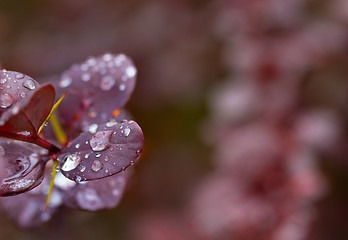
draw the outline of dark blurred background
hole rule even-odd
[[[0,222],[0,239],[114,239],[137,240],[237,239],[304,240],[348,239],[348,169],[347,134],[348,100],[348,2],[344,0],[156,0],[149,1],[74,0],[0,1],[0,61],[4,68],[25,73],[40,81],[92,56],[97,56],[106,52],[125,53],[133,59],[138,69],[137,86],[127,107],[144,131],[145,147],[141,160],[134,167],[134,174],[121,204],[112,211],[93,213],[62,209],[50,222],[37,229],[29,230],[18,229],[3,213]]]

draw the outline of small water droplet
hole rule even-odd
[[[33,80],[29,79],[28,79],[24,81],[22,85],[26,88],[32,90],[36,88],[35,83]]]
[[[84,157],[87,159],[89,157],[90,153],[86,153]]]
[[[63,76],[60,81],[59,84],[60,87],[63,88],[70,86],[70,85],[72,82],[72,78],[69,76]]]
[[[120,83],[119,89],[120,91],[124,91],[126,88],[126,86],[123,82],[121,85]]]
[[[18,114],[20,110],[19,106],[14,106],[12,110],[13,115],[14,114]]]
[[[129,127],[127,127],[123,130],[124,132],[123,131],[124,135],[124,136],[128,137],[131,131]]]
[[[81,146],[80,145],[79,143],[75,145],[76,150],[77,149]]]
[[[107,53],[103,55],[102,58],[103,61],[111,61],[113,58],[112,54],[108,53]]]
[[[133,66],[128,66],[125,70],[125,71],[128,76],[129,77],[131,78],[135,76],[137,72],[137,69]]]
[[[107,169],[105,169],[105,173],[108,173],[110,171]]]
[[[83,73],[81,77],[82,81],[86,82],[90,80],[91,78],[91,74],[89,73]]]
[[[4,148],[1,146],[0,147],[0,156],[4,156],[5,154]]]
[[[81,177],[81,176],[76,175],[75,177],[75,181],[78,182],[80,182],[82,180]]]
[[[25,92],[21,92],[20,95],[23,99],[26,95]]]
[[[95,134],[96,133],[98,129],[98,125],[96,124],[91,124],[88,129],[88,132],[92,134]]]
[[[81,166],[80,168],[80,172],[84,172],[86,169],[86,167],[85,166]]]
[[[95,151],[100,151],[104,150],[110,146],[109,140],[112,133],[112,131],[102,131],[95,133],[92,137],[89,143],[90,143],[90,145],[94,152]]]
[[[93,171],[98,171],[102,169],[103,165],[99,160],[95,160],[92,165],[91,168]]]
[[[15,75],[15,78],[20,79],[24,78],[24,74],[20,73],[19,73]]]
[[[99,158],[101,155],[101,153],[97,153],[96,156],[96,158]]]
[[[107,91],[111,89],[115,84],[116,82],[114,78],[115,77],[113,77],[109,75],[105,76],[104,76],[101,81],[100,88],[105,91]]]
[[[13,102],[13,98],[10,94],[6,93],[5,93],[1,95],[0,98],[0,107],[3,108],[7,108],[11,106]]]
[[[70,171],[74,169],[80,164],[81,160],[81,158],[75,154],[69,154],[64,157],[64,161],[65,161],[61,169],[64,171]]]
[[[106,123],[106,127],[112,127],[117,124],[117,122],[113,120],[110,120],[110,121]]]

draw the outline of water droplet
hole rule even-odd
[[[60,87],[63,88],[70,86],[70,85],[72,82],[72,78],[69,76],[63,76],[60,81],[59,84]]]
[[[6,80],[8,79],[4,78],[0,80],[0,83],[6,83],[8,81]]]
[[[123,130],[124,132],[123,131],[124,135],[124,136],[128,137],[131,131],[129,127],[127,127]]]
[[[86,62],[88,65],[92,67],[93,66],[97,63],[96,59],[94,58],[89,58]]]
[[[123,62],[126,58],[126,56],[122,54],[118,55],[117,57],[115,57],[114,61],[116,66],[118,66],[118,67],[122,65]]]
[[[36,88],[35,83],[33,80],[29,79],[28,79],[24,81],[22,85],[26,88],[32,90]]]
[[[133,66],[128,66],[125,71],[128,76],[129,77],[131,78],[135,76],[137,72],[137,69]]]
[[[5,93],[1,95],[0,98],[0,107],[3,108],[7,108],[11,106],[13,102],[13,99],[11,95],[7,93]]]
[[[115,84],[116,82],[114,78],[112,76],[108,75],[106,76],[104,76],[101,81],[100,87],[102,90],[107,91],[111,89]]]
[[[108,53],[107,53],[103,55],[102,58],[103,61],[111,61],[113,58],[112,54]]]
[[[99,158],[101,155],[101,153],[97,153],[96,156],[96,158]]]
[[[124,91],[126,88],[126,86],[123,82],[121,85],[120,83],[119,89],[120,91]]]
[[[18,114],[20,110],[19,106],[14,106],[12,110],[13,115],[14,114]]]
[[[80,68],[82,72],[83,71],[87,71],[89,67],[90,66],[86,63],[85,63],[83,64],[82,64]]]
[[[24,74],[20,73],[19,73],[15,75],[15,78],[20,79],[24,78]]]
[[[76,150],[77,149],[81,146],[80,145],[79,143],[75,145]]]
[[[0,156],[4,156],[5,154],[4,148],[1,146],[0,147]]]
[[[89,157],[90,153],[86,153],[84,157],[87,159]]]
[[[95,134],[96,133],[98,129],[98,125],[96,124],[91,124],[88,129],[88,132],[92,134]]]
[[[20,95],[23,99],[26,95],[25,92],[21,92]]]
[[[81,177],[81,176],[76,175],[74,180],[77,182],[80,182],[82,180]]]
[[[100,131],[93,135],[90,141],[90,145],[94,152],[95,151],[100,151],[104,150],[110,146],[109,140],[112,133],[112,131]]]
[[[81,162],[81,158],[75,154],[69,154],[64,157],[64,159],[65,161],[61,169],[64,171],[70,171],[76,168],[80,163]]]
[[[89,73],[83,73],[81,77],[82,81],[86,82],[90,80],[91,78],[91,74]]]
[[[93,171],[98,171],[102,169],[103,165],[99,160],[95,160],[92,165],[91,168]]]
[[[109,161],[109,156],[106,156],[104,160],[105,162]]]
[[[106,127],[111,127],[117,124],[117,122],[112,120],[110,120],[110,121],[106,123]]]
[[[105,169],[105,173],[108,173],[110,171],[107,169]]]
[[[86,169],[86,167],[85,166],[81,166],[80,168],[80,172],[84,172]]]

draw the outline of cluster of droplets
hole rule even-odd
[[[82,82],[89,82],[95,74],[100,74],[98,82],[99,88],[103,91],[108,91],[112,89],[120,78],[120,82],[118,85],[118,90],[123,92],[126,88],[126,82],[127,80],[135,77],[137,73],[137,69],[132,65],[126,65],[127,58],[124,54],[114,55],[109,53],[105,53],[100,59],[92,57],[85,62],[79,66],[75,66],[76,71],[78,71],[80,78]],[[69,87],[73,82],[73,78],[67,75],[63,75],[59,82],[59,87],[64,88]],[[121,69],[123,73],[121,76],[117,76]]]
[[[31,90],[35,90],[38,84],[34,80],[27,76],[21,73],[10,71],[4,70],[0,70],[0,88],[1,92],[0,97],[0,112],[10,107],[21,99],[26,97],[30,92]]]

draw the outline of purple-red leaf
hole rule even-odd
[[[17,141],[9,140],[1,140],[0,145],[0,196],[6,196],[18,194],[29,190],[35,187],[41,183],[44,173],[44,169],[47,159],[45,159],[39,155],[40,148],[37,147],[30,144]]]
[[[0,132],[10,132],[15,133],[22,132],[26,131],[30,133],[36,133],[38,129],[44,121],[48,115],[54,103],[55,93],[53,86],[49,84],[41,86],[27,98],[25,98],[20,101],[18,101],[11,107],[1,115],[0,120]]]
[[[83,181],[103,178],[118,173],[134,163],[142,150],[143,144],[143,134],[138,124],[133,121],[127,121],[119,122],[111,121],[104,124],[91,124],[88,132],[83,133],[72,142],[64,149],[62,153],[58,158],[63,175],[74,181]]]
[[[81,64],[72,66],[70,69],[63,73],[61,77],[52,82],[56,89],[58,97],[67,91],[67,95],[59,108],[57,114],[63,124],[64,129],[70,129],[70,132],[81,132],[82,128],[81,123],[87,124],[94,123],[102,123],[113,117],[113,111],[124,106],[128,100],[134,88],[136,80],[135,79],[137,71],[132,62],[128,57],[122,54],[117,55],[109,54],[104,54],[103,56],[95,58],[91,58]]]

